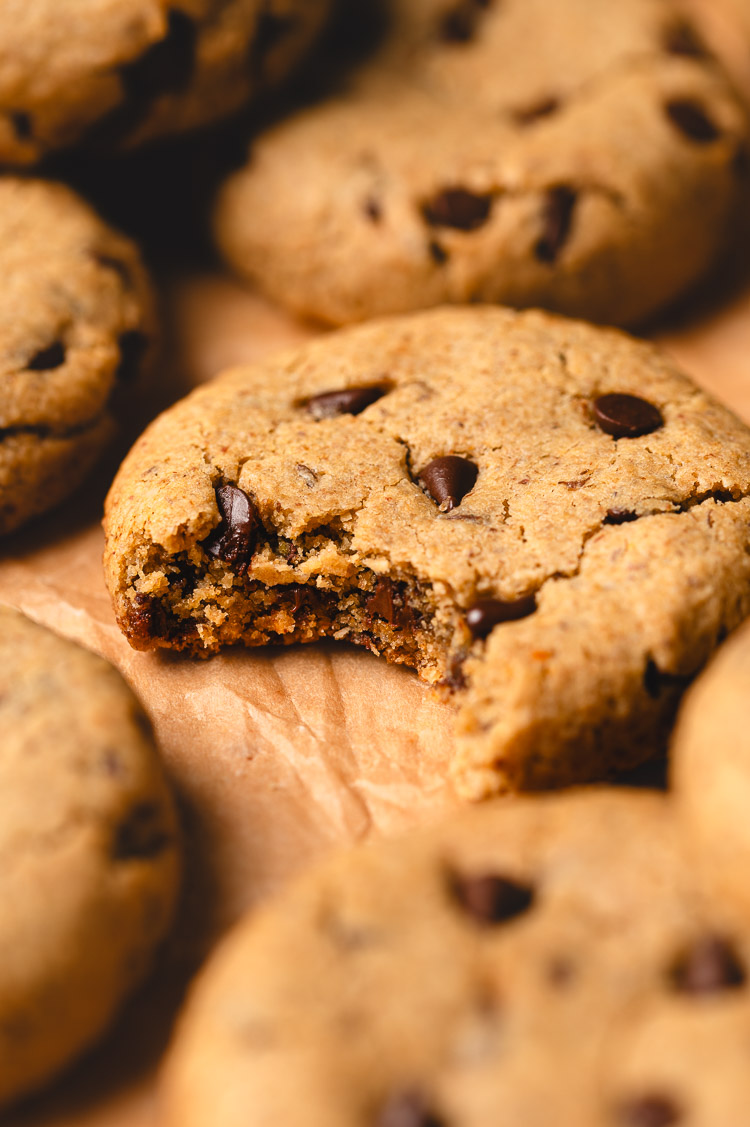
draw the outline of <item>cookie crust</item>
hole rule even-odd
[[[653,347],[618,334],[535,312],[448,308],[344,331],[260,366],[229,372],[166,413],[145,432],[124,463],[107,500],[105,569],[119,624],[136,648],[166,647],[206,655],[226,644],[312,641],[325,635],[356,642],[389,659],[415,666],[426,682],[456,691],[460,704],[455,779],[466,796],[594,778],[636,763],[662,748],[680,693],[711,653],[721,633],[748,612],[750,444],[747,428],[695,386]],[[606,432],[595,415],[611,395],[623,395],[663,421],[650,433],[618,438]],[[474,469],[471,489],[444,474],[452,459]],[[332,393],[345,402],[330,415]],[[376,398],[362,407],[363,391]]]

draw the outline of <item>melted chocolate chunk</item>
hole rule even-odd
[[[549,264],[555,262],[569,236],[577,197],[577,193],[569,187],[562,185],[547,191],[542,211],[542,233],[534,248],[535,257],[540,261]]]
[[[536,597],[532,594],[513,601],[507,602],[494,599],[487,599],[479,600],[467,610],[466,619],[467,625],[474,638],[479,639],[486,638],[497,625],[522,619],[531,615],[536,609]]]
[[[163,606],[158,600],[149,595],[139,593],[135,596],[132,607],[128,617],[128,635],[131,640],[147,645],[155,638],[165,636],[167,632],[167,617]]]
[[[9,115],[13,129],[18,139],[22,141],[30,140],[32,136],[32,120],[30,115],[24,111],[12,111]]]
[[[29,370],[39,371],[56,369],[64,364],[66,355],[64,346],[61,341],[55,341],[53,344],[35,354],[28,362],[26,366]]]
[[[444,1122],[430,1108],[422,1096],[417,1091],[406,1091],[391,1096],[381,1108],[375,1121],[375,1127],[445,1127]]]
[[[617,439],[638,437],[649,434],[661,428],[664,424],[663,416],[657,407],[642,398],[622,393],[611,393],[599,397],[593,402],[592,410],[595,421],[601,430]]]
[[[366,608],[371,620],[373,616],[378,616],[392,626],[403,628],[414,628],[414,615],[412,609],[406,602],[403,594],[388,577],[383,577],[378,579],[373,592],[366,601]]]
[[[721,937],[708,935],[697,940],[678,957],[670,971],[669,976],[673,986],[679,992],[698,995],[711,994],[743,987],[746,980],[746,972],[736,952],[730,943]]]
[[[449,455],[433,459],[418,475],[419,484],[440,507],[442,511],[450,511],[459,505],[464,496],[473,488],[478,476],[478,467],[470,460],[459,456]]]
[[[448,253],[436,240],[431,240],[428,245],[429,254],[437,265],[444,265],[447,261],[449,257]]]
[[[229,565],[240,575],[249,569],[256,542],[256,531],[259,524],[258,511],[252,499],[237,486],[226,485],[216,488],[216,500],[222,519],[221,523],[204,543],[205,550],[214,557]]]
[[[318,420],[332,418],[342,414],[357,415],[386,394],[387,389],[381,386],[365,386],[363,387],[354,387],[322,393],[310,398],[303,404],[312,416]]]
[[[676,99],[666,103],[664,108],[669,119],[677,129],[681,131],[686,137],[697,144],[709,144],[717,140],[721,132],[699,103],[690,99]]]
[[[502,876],[491,874],[469,876],[452,873],[450,880],[450,887],[452,895],[464,911],[480,924],[488,926],[507,922],[516,918],[530,909],[534,900],[534,891],[532,887]]]
[[[163,825],[161,808],[156,803],[144,802],[134,807],[125,821],[118,827],[113,844],[113,857],[117,860],[133,860],[154,858],[166,849],[170,842],[170,837]]]
[[[681,19],[667,26],[663,31],[662,44],[665,51],[672,54],[696,58],[702,58],[707,57],[709,53],[693,25],[685,20]]]
[[[481,227],[489,218],[493,200],[492,193],[479,194],[460,187],[454,187],[443,190],[422,205],[422,214],[426,222],[432,226],[447,227],[467,232]]]
[[[669,1127],[680,1122],[683,1114],[671,1098],[658,1094],[651,1094],[622,1102],[615,1110],[615,1121],[619,1127]]]
[[[136,379],[143,359],[148,349],[149,339],[141,330],[128,330],[118,337],[118,345],[120,353],[120,362],[117,369],[116,378],[123,382],[131,382]]]

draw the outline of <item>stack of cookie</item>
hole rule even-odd
[[[164,1075],[162,1118],[173,1127],[234,1127],[244,1123],[345,1127],[541,1127],[553,1117],[572,1127],[711,1127],[739,1122],[750,1092],[750,898],[744,889],[750,762],[740,711],[750,633],[721,644],[750,614],[750,430],[650,344],[600,323],[638,328],[714,271],[737,230],[747,189],[748,112],[678,0],[374,0],[333,13],[315,54],[310,47],[329,13],[326,0],[139,0],[124,6],[79,0],[64,27],[55,4],[29,0],[0,49],[0,161],[20,167],[66,148],[68,164],[217,120],[279,82],[310,48],[305,81],[254,135],[248,161],[219,188],[213,217],[217,246],[235,272],[289,311],[339,328],[294,351],[230,370],[168,409],[143,431],[117,471],[105,504],[105,575],[118,625],[134,649],[208,657],[227,647],[347,640],[413,670],[456,708],[452,785],[461,799],[493,801],[408,837],[340,853],[241,924],[204,969],[182,1016]],[[19,913],[0,920],[0,1105],[51,1077],[103,1029],[166,930],[176,893],[179,835],[167,788],[131,694],[99,660],[13,616],[3,619],[0,707],[9,709],[0,763],[9,791],[0,830]],[[66,497],[110,441],[122,396],[138,400],[157,348],[153,293],[137,250],[61,183],[0,176],[4,310],[0,323],[0,532],[7,533]],[[598,785],[662,757],[672,740],[674,793],[650,794]],[[721,645],[720,654],[690,693],[673,736],[681,696]],[[578,784],[574,794],[516,796]],[[36,895],[17,895],[27,872]]]

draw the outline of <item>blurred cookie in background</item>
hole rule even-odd
[[[303,54],[324,21],[331,0],[65,0],[26,0],[22,4],[6,0],[0,6],[0,164],[31,165],[55,150],[90,141],[109,146],[138,144],[153,137],[183,131],[213,121],[241,107],[260,91],[282,79]]]
[[[180,867],[179,837],[174,806],[145,715],[120,675],[103,660],[8,609],[0,610],[0,900],[0,1107],[43,1084],[102,1033],[127,995],[145,975],[156,946],[169,927],[175,903]]]
[[[668,0],[630,0],[611,6],[592,0],[504,0],[503,4],[473,0],[383,0],[379,35],[372,29],[369,57],[325,98],[254,139],[246,168],[230,177],[219,196],[215,219],[217,242],[228,263],[277,301],[302,314],[336,324],[453,301],[502,302],[517,306],[537,305],[599,321],[633,325],[672,301],[706,270],[726,238],[739,193],[738,154],[744,153],[748,122],[725,77],[678,5]]]
[[[83,200],[61,183],[0,176],[0,485],[0,533],[7,533],[58,503],[78,486],[117,431],[118,398],[134,396],[138,377],[153,350],[156,329],[153,294],[136,246],[103,222]]]

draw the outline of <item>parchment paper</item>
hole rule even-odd
[[[244,910],[268,895],[329,848],[374,834],[391,833],[436,816],[458,803],[445,782],[445,767],[451,753],[451,707],[434,699],[413,674],[349,647],[329,645],[228,653],[205,662],[134,653],[117,631],[101,574],[101,502],[121,454],[144,420],[141,416],[88,485],[62,509],[0,545],[0,600],[110,659],[128,679],[148,711],[182,805],[188,853],[186,890],[178,924],[153,976],[100,1045],[52,1088],[2,1119],[8,1127],[154,1127],[158,1120],[154,1078],[186,980],[219,934]],[[146,417],[222,369],[298,343],[320,330],[297,323],[218,272],[190,274],[167,286],[170,364],[161,373],[144,413]],[[681,315],[681,323],[653,331],[688,371],[750,422],[750,281],[741,281],[748,255],[740,246],[734,260]],[[709,6],[717,39],[726,43],[739,81],[750,91],[750,62],[714,5]]]

